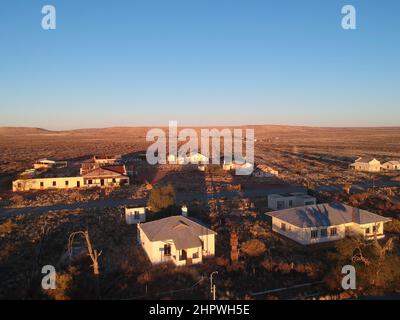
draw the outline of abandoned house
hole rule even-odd
[[[386,163],[382,164],[382,169],[387,170],[400,170],[400,161],[392,160],[393,161],[384,162]]]
[[[312,205],[316,204],[316,198],[306,194],[302,193],[289,193],[285,194],[272,194],[267,196],[268,204],[268,208],[274,210],[280,210],[295,207],[303,206]]]
[[[215,253],[215,232],[192,219],[180,215],[178,216],[172,216],[154,221],[138,224],[137,235],[138,241],[145,251],[148,257],[153,264],[170,261],[179,266],[201,263],[204,256],[213,256]]]
[[[380,161],[374,158],[358,158],[354,163],[349,166],[355,169],[354,170],[358,171],[375,172],[379,172],[381,169],[381,165]]]
[[[12,188],[13,192],[20,191],[56,189],[84,188],[97,187],[115,187],[129,184],[129,176],[124,165],[120,165],[116,166],[109,166],[95,169],[81,176],[75,175],[67,175],[69,174],[62,175],[62,172],[58,172],[56,176],[52,171],[33,176],[26,178],[22,176],[12,182]]]
[[[360,235],[367,239],[379,239],[384,238],[384,224],[392,219],[378,215],[368,211],[356,208],[340,203],[326,203],[315,205],[293,208],[270,212],[265,213],[272,218],[272,230],[297,242],[305,245],[332,241],[342,239],[349,235]]]

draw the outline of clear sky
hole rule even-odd
[[[400,126],[400,1],[396,0],[259,0],[132,0],[128,1],[58,0],[0,0],[0,126],[30,126],[58,129],[90,127],[152,125],[167,125],[169,120],[177,120],[179,125],[289,124],[325,126]],[[341,25],[341,7],[346,4],[353,4],[357,11],[357,30],[342,30]],[[42,5],[53,4],[57,11],[57,30],[44,31],[41,27]]]

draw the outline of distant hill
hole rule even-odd
[[[10,136],[19,135],[37,134],[56,133],[53,131],[47,130],[42,128],[24,127],[0,127],[0,135],[6,135]]]
[[[69,130],[49,130],[41,128],[27,127],[0,127],[0,135],[5,136],[43,135],[50,136],[61,136],[65,135],[74,136],[82,136],[105,135],[113,136],[124,135],[144,135],[149,129],[157,127],[168,131],[168,126],[127,127],[86,128]],[[235,126],[226,126],[229,128],[253,128],[257,134],[261,136],[265,134],[270,135],[291,134],[295,133],[304,134],[315,134],[319,132],[338,132],[357,133],[361,134],[366,133],[371,133],[372,129],[374,133],[383,132],[381,133],[391,132],[400,130],[400,127],[346,127],[341,128],[329,127],[319,127],[287,125],[239,125]],[[212,128],[221,129],[227,127],[221,126],[179,126],[178,130],[185,128],[192,128],[197,131],[203,128]]]

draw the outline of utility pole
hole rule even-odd
[[[211,273],[210,278],[210,291],[212,295],[212,299],[215,300],[216,300],[216,286],[213,282],[213,276],[214,274],[218,274],[218,271],[215,271]]]

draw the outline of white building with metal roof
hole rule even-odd
[[[368,211],[356,208],[340,203],[326,203],[287,209],[264,213],[272,218],[272,230],[289,238],[301,244],[305,245],[325,242],[343,239],[346,235],[357,234],[369,239],[379,239],[384,238],[384,224],[392,219],[377,215]]]
[[[204,256],[213,256],[215,253],[215,232],[199,223],[193,220],[183,216],[173,216],[149,222],[138,224],[138,241],[145,251],[148,257],[153,264],[170,261],[177,265],[187,265],[201,263]]]

